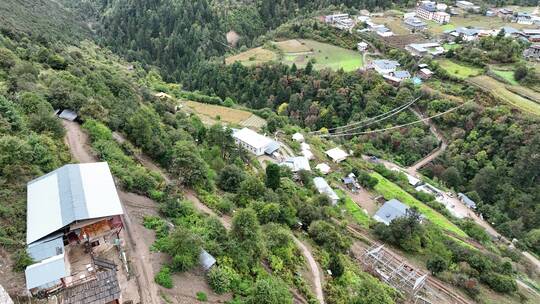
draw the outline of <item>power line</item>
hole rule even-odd
[[[421,98],[419,97],[406,104],[402,105],[399,106],[387,112],[378,115],[373,117],[368,118],[359,122],[356,122],[352,123],[342,126],[329,129],[327,130],[330,131],[353,128],[352,129],[358,128],[364,126],[358,126],[364,124],[370,125],[376,122],[383,120],[392,116],[398,113],[407,108],[411,105],[413,104]],[[319,131],[314,131],[308,133],[316,135],[321,132],[320,129]],[[387,117],[385,117],[379,120],[376,119],[378,119],[386,115],[390,115]],[[373,122],[372,121],[374,120],[378,120],[377,121]],[[338,131],[337,133],[341,132],[342,131]],[[349,131],[344,131],[347,132]]]
[[[419,98],[403,106],[403,108],[399,109],[393,109],[396,111],[392,113],[388,112],[386,113],[389,114],[381,118],[366,123],[362,125],[351,128],[347,130],[342,130],[331,134],[339,134],[351,132],[357,129],[364,128],[366,127],[374,124],[387,119],[401,112],[406,109],[419,99]]]
[[[408,123],[396,126],[386,128],[367,131],[350,133],[342,134],[329,134],[317,135],[315,136],[324,137],[332,137],[349,136],[362,135],[375,133],[388,131],[390,130],[397,129],[411,125],[423,122],[428,120],[434,118],[441,116],[456,110],[462,107],[466,104],[462,104],[460,105],[455,107],[441,113],[432,116]]]

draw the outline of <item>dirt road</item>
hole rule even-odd
[[[157,288],[153,281],[153,272],[150,261],[148,259],[149,251],[147,246],[137,246],[136,236],[141,235],[134,231],[135,227],[132,223],[129,214],[126,209],[126,204],[130,203],[147,204],[149,199],[132,193],[118,191],[121,200],[124,213],[123,219],[128,243],[129,243],[130,257],[135,271],[141,303],[158,304],[162,302],[158,294]],[[61,120],[66,130],[66,134],[65,141],[69,148],[72,155],[73,159],[80,163],[97,162],[96,157],[90,153],[91,149],[88,143],[88,136],[82,130],[78,123]]]
[[[303,255],[308,263],[309,268],[313,278],[313,283],[317,299],[320,303],[324,304],[324,298],[322,286],[322,277],[317,263],[311,252],[308,247],[293,235],[292,236],[295,242],[300,249]],[[185,196],[187,200],[191,201],[198,210],[208,215],[214,216],[220,220],[224,227],[228,230],[230,230],[232,226],[232,218],[227,215],[223,215],[219,216],[211,209],[200,201],[197,196],[195,192],[191,189],[187,189],[185,192]],[[161,173],[165,179],[169,180],[166,173],[160,169],[153,163],[151,164],[160,170],[156,170]],[[143,163],[145,166],[147,165]]]

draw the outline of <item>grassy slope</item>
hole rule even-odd
[[[35,35],[37,34],[47,36],[54,39],[58,39],[70,41],[77,41],[86,38],[90,36],[90,30],[72,13],[56,1],[46,0],[0,0],[0,28],[6,28],[11,30],[24,32]]]
[[[284,47],[284,55],[281,61],[285,64],[291,65],[294,63],[300,68],[305,67],[309,60],[314,59],[316,63],[314,65],[314,69],[321,69],[328,68],[336,70],[342,68],[346,71],[353,71],[363,66],[362,56],[359,52],[338,47],[329,44],[317,42],[312,40],[299,40],[301,43],[295,48],[293,43],[282,42],[275,45]],[[239,61],[245,65],[250,65],[263,63],[278,59],[278,55],[268,50],[263,49],[259,47],[227,58],[225,63],[230,64],[235,61]],[[306,52],[306,50],[310,50],[310,54],[294,54],[297,53]]]
[[[540,104],[537,103],[529,99],[523,97],[508,90],[504,84],[488,76],[479,76],[468,79],[468,81],[473,84],[481,88],[486,91],[491,92],[494,96],[498,98],[502,101],[510,104],[523,111],[531,114],[540,115]]]
[[[513,71],[505,70],[500,70],[494,69],[493,71],[494,73],[510,83],[514,85],[518,85],[519,84],[514,78],[514,73]]]
[[[338,189],[337,188],[336,192],[344,201],[344,205],[346,209],[348,212],[357,223],[362,226],[367,227],[369,226],[370,220],[369,216],[343,191]]]
[[[466,234],[462,230],[452,223],[442,215],[419,201],[397,185],[375,172],[370,174],[379,181],[375,188],[375,190],[381,194],[387,200],[394,198],[411,207],[417,207],[420,212],[431,222],[444,229],[457,234],[457,235],[466,237]]]
[[[463,79],[473,76],[479,75],[482,71],[482,69],[475,67],[465,65],[456,63],[456,62],[446,59],[440,59],[442,60],[438,60],[439,65],[452,75]]]

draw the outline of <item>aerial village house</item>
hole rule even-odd
[[[414,56],[421,57],[426,55],[437,56],[442,54],[446,51],[445,50],[439,43],[435,42],[431,42],[427,43],[416,43],[408,44],[405,48],[410,54]]]
[[[292,157],[288,158],[279,165],[288,167],[295,173],[302,170],[308,171],[312,171],[310,166],[309,161],[306,157],[302,156],[295,156],[297,157]]]
[[[316,188],[320,194],[326,194],[329,198],[332,204],[332,205],[336,205],[339,201],[339,197],[335,192],[328,184],[324,178],[320,177],[315,177],[313,180],[314,184]]]
[[[121,216],[123,212],[113,179],[107,163],[96,163],[76,164],[66,165],[47,174],[29,182],[27,186],[27,235],[26,240],[28,253],[35,263],[27,267],[25,271],[27,289],[34,295],[46,296],[49,292],[64,291],[62,303],[118,303],[120,291],[116,277],[116,267],[114,263],[98,259],[98,254],[112,249],[119,241],[119,233],[123,226]],[[85,285],[81,291],[73,293],[80,285]]]
[[[418,75],[420,78],[425,80],[431,78],[433,75],[434,74],[430,69],[426,68],[421,68],[418,73]]]
[[[373,61],[370,66],[378,73],[382,75],[389,74],[397,70],[395,69],[401,65],[396,61],[392,60],[381,59],[383,60],[373,60]]]
[[[421,19],[414,17],[410,18],[406,18],[404,21],[405,26],[411,30],[412,31],[419,31],[423,30],[427,28],[427,23],[423,22]]]
[[[513,22],[520,24],[532,25],[533,23],[533,21],[532,17],[529,13],[519,12],[514,16]]]
[[[411,78],[411,74],[408,71],[402,70],[398,71],[392,72],[391,73],[384,75],[383,76],[383,77],[389,84],[397,86],[401,84],[403,81]]]
[[[523,55],[526,59],[531,60],[540,60],[540,44],[535,44],[528,47],[523,53]]]
[[[338,163],[344,160],[348,157],[348,154],[340,148],[336,147],[325,152],[329,158],[330,157],[335,163]]]
[[[367,50],[368,46],[368,44],[366,42],[362,41],[357,43],[357,47],[358,51],[363,52]]]
[[[233,130],[233,137],[238,145],[244,148],[250,152],[258,156],[265,154],[271,155],[279,149],[280,147],[279,143],[248,128],[243,128],[242,130]]]
[[[450,14],[443,11],[439,11],[435,2],[424,1],[417,6],[416,13],[417,16],[426,20],[432,20],[436,22],[442,24],[447,24],[450,20]]]
[[[456,6],[464,10],[469,11],[469,10],[474,11],[478,11],[480,10],[480,6],[468,1],[456,1]]]
[[[466,195],[463,193],[458,193],[458,197],[468,208],[472,209],[476,209],[476,203]]]
[[[384,26],[378,26],[380,27],[376,27],[375,30],[376,34],[382,37],[390,37],[394,35],[394,33],[388,28]]]
[[[386,225],[390,225],[391,222],[395,219],[406,216],[408,208],[407,206],[396,199],[391,199],[383,204],[375,214],[373,218],[375,221],[383,223]]]

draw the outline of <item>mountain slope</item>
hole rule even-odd
[[[57,39],[72,41],[76,41],[90,36],[91,32],[87,26],[79,20],[77,16],[57,2],[52,0],[2,0],[0,3],[0,28],[5,31],[16,32],[22,32],[36,36],[45,36]]]

